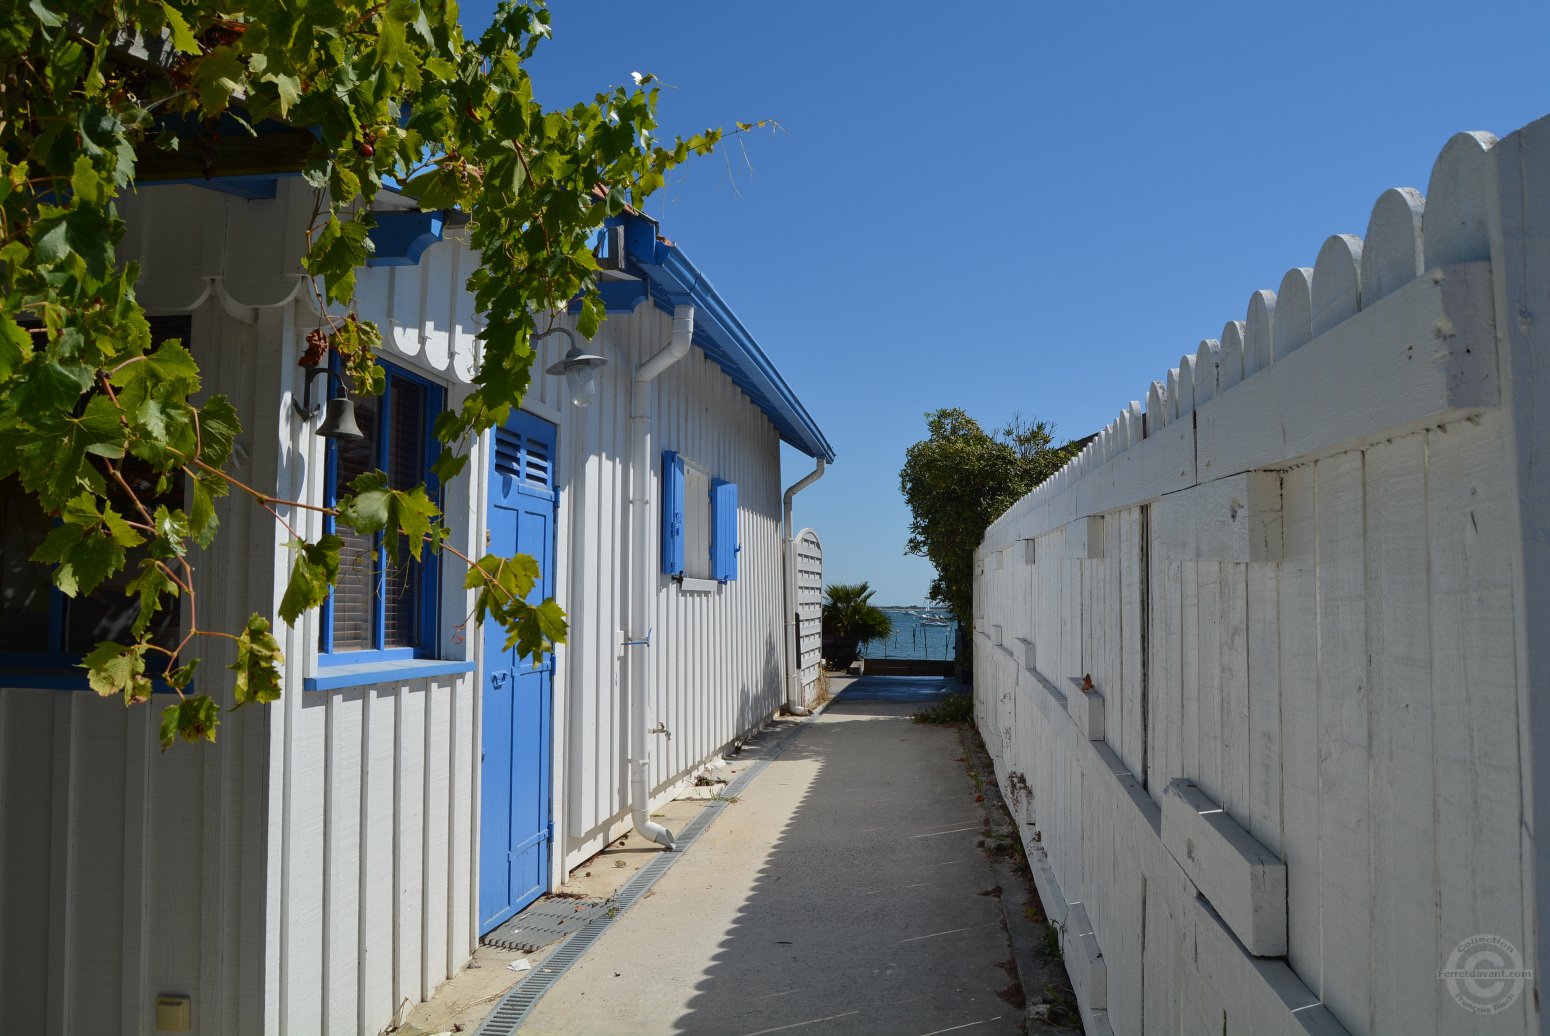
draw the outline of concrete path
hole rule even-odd
[[[764,770],[662,879],[540,1001],[521,1030],[524,1034],[681,1033],[752,1036],[782,1031],[804,1036],[842,1033],[931,1034],[960,1031],[969,1036],[1016,1033],[1021,1012],[996,997],[1010,980],[996,965],[1011,956],[998,898],[981,894],[995,885],[989,862],[977,845],[982,821],[955,729],[916,725],[908,717],[921,703],[875,697],[884,679],[858,681]]]

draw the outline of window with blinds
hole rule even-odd
[[[363,661],[359,653],[387,651],[404,656],[435,654],[434,559],[425,553],[418,562],[410,557],[406,539],[399,542],[399,562],[390,562],[379,535],[366,537],[347,529],[335,529],[343,541],[339,578],[326,607],[320,635],[321,665]],[[387,387],[380,397],[356,398],[356,416],[363,438],[332,440],[328,498],[331,502],[350,492],[348,484],[365,473],[381,470],[392,488],[406,490],[422,483],[435,496],[428,469],[432,459],[431,427],[441,403],[440,389],[392,365],[382,364],[387,371]]]
[[[332,597],[332,651],[361,651],[375,648],[376,607],[374,539],[344,528],[335,530],[344,542],[341,549],[339,576]],[[356,421],[365,437],[358,439],[333,439],[334,461],[334,490],[331,501],[349,492],[348,487],[353,480],[378,468],[381,404],[385,397],[362,397],[355,400]]]

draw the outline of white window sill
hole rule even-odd
[[[713,579],[705,579],[684,577],[677,581],[681,592],[700,593],[709,593],[716,592],[720,586],[720,581]]]

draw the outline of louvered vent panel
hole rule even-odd
[[[494,448],[494,467],[498,474],[521,478],[522,471],[521,456],[521,436],[498,428],[495,433]]]
[[[526,441],[526,450],[525,465],[527,481],[551,489],[551,464],[547,445],[529,437]]]

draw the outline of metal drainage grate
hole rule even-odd
[[[588,922],[605,912],[611,906],[607,901],[554,897],[537,901],[480,940],[483,944],[500,948],[528,952],[539,950],[566,936],[578,931]]]
[[[474,1036],[513,1036],[539,1000],[591,947],[626,909],[634,905],[693,843],[728,803],[712,799],[677,837],[677,851],[659,853],[633,877],[623,887],[581,930],[572,933],[522,981],[510,989],[476,1031]],[[735,798],[814,718],[807,718],[797,723],[777,741],[762,749],[758,757],[727,786],[724,793],[726,799]]]

